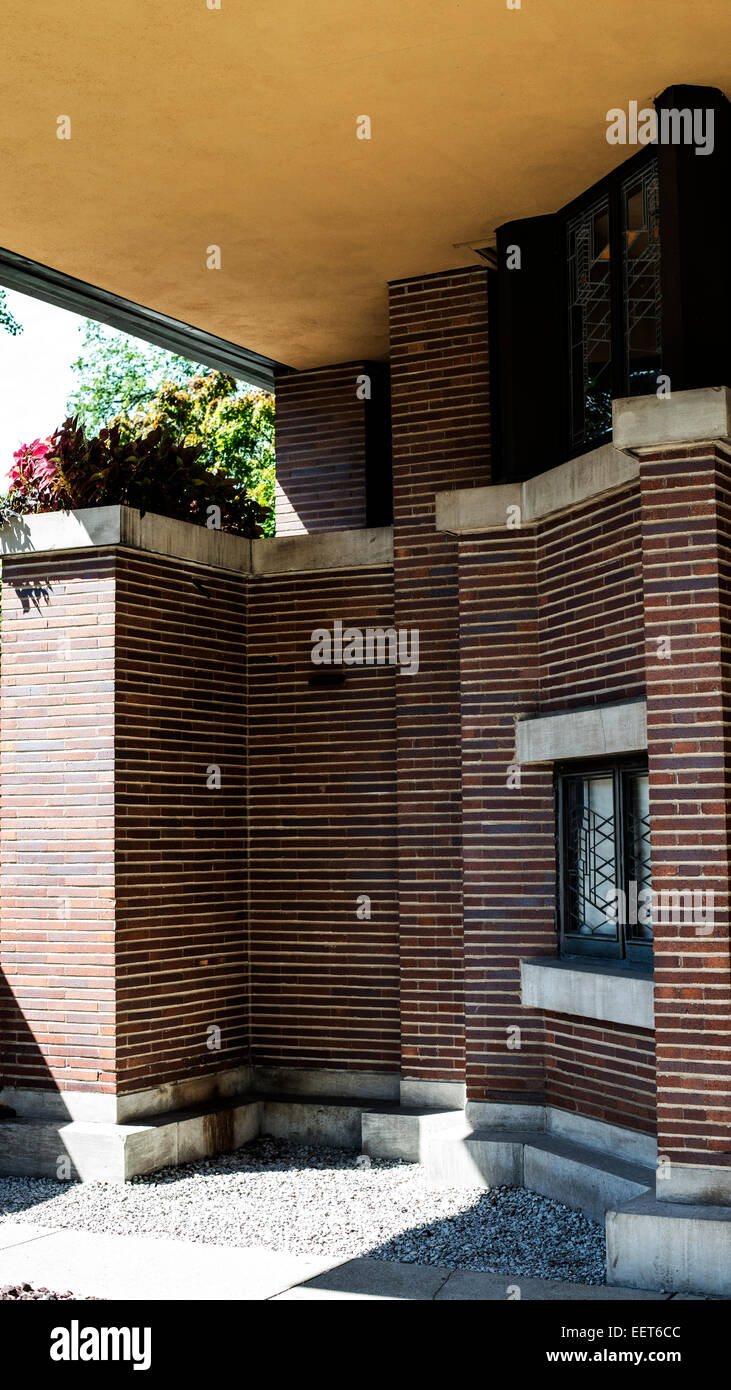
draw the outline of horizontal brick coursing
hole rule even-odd
[[[446,488],[489,483],[489,392],[486,270],[471,268],[391,285],[390,305],[394,528],[394,614],[397,627],[420,629],[420,667],[418,675],[398,680],[396,692],[397,719],[402,1065],[403,1075],[419,1079],[464,1079],[464,958],[463,954],[457,542],[434,530],[434,492]]]
[[[656,1129],[655,1047],[653,1034],[609,1023],[594,1023],[556,1014],[547,1014],[545,1018],[546,1038],[546,1099],[548,1104],[570,1112],[586,1115],[601,1121],[653,1134]]]
[[[538,1011],[522,1007],[520,997],[520,960],[556,953],[555,909],[556,861],[553,771],[550,766],[527,766],[512,772],[516,719],[537,712],[635,696],[645,689],[638,489],[633,487],[532,528],[510,528],[461,542],[459,562],[465,954],[467,1009],[467,1091],[472,1100],[544,1101],[622,1124],[632,1124],[627,1091],[636,1091],[637,1128],[654,1125],[654,1081],[647,1069],[653,1039],[603,1027],[599,1047],[595,1030],[573,1020],[576,1056],[564,1082],[559,1079],[566,1049],[553,1024]],[[583,1078],[591,1074],[596,1094],[592,1100]]]
[[[366,523],[366,402],[357,395],[358,377],[368,372],[365,363],[349,363],[306,372],[279,374],[276,383],[276,535],[281,536],[364,527]]]
[[[537,569],[540,643],[539,701],[542,712],[629,698],[645,693],[642,597],[642,556],[639,484],[612,496],[546,521],[537,531]]]
[[[252,582],[248,602],[250,873],[250,905],[253,1057],[259,1063],[391,1071],[399,1068],[399,941],[397,895],[394,670],[387,667],[348,667],[344,686],[312,687],[311,632],[339,618],[346,627],[390,627],[394,613],[391,570],[290,576]],[[358,898],[365,893],[371,900],[371,920],[357,918]]]
[[[154,558],[121,553],[116,561],[116,842],[117,1083],[121,1092],[237,1066],[248,1060],[248,959],[246,930],[245,671],[244,580],[236,576]],[[208,784],[213,766],[220,768],[220,789]]]
[[[2,806],[0,820],[3,889],[0,958],[2,969],[2,1074],[5,1084],[112,1092],[115,1084],[114,829],[114,676],[115,672],[114,563],[110,556],[59,556],[47,563],[38,556],[3,560],[2,633]]]
[[[731,959],[729,953],[729,811],[731,784],[731,453],[720,446],[699,445],[692,448],[661,450],[643,461],[641,472],[643,503],[643,558],[653,887],[658,891],[687,890],[714,895],[712,930],[692,921],[655,927],[655,1010],[658,1086],[658,1140],[661,1152],[677,1163],[727,1164],[731,1146]]]

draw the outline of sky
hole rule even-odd
[[[7,306],[23,328],[23,333],[13,337],[0,328],[0,490],[5,490],[9,470],[13,464],[13,452],[22,443],[45,437],[64,421],[66,403],[74,383],[71,363],[79,356],[85,318],[8,289]]]

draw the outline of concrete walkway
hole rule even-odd
[[[0,1286],[25,1282],[55,1291],[109,1299],[171,1300],[344,1300],[348,1299],[501,1301],[514,1296],[517,1287],[523,1300],[655,1300],[673,1297],[646,1291],[525,1278],[386,1261],[366,1257],[342,1261],[277,1252],[260,1247],[239,1248],[157,1238],[109,1235],[16,1222],[0,1223]]]

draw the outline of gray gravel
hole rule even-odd
[[[342,1150],[260,1138],[231,1154],[191,1163],[123,1184],[57,1182],[51,1179],[0,1178],[0,1224],[6,1219],[110,1233],[170,1237],[242,1247],[256,1245],[293,1253],[349,1257],[364,1255],[381,1259],[598,1284],[605,1283],[603,1226],[558,1202],[516,1188],[471,1189],[433,1188],[418,1165],[370,1159]]]

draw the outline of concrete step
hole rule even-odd
[[[434,1141],[444,1137],[456,1138],[469,1134],[470,1128],[462,1111],[386,1105],[376,1110],[363,1111],[361,1119],[361,1133],[362,1151],[371,1157],[399,1159],[414,1163],[424,1161]]]
[[[680,1293],[699,1296],[731,1296],[731,1207],[700,1206],[658,1201],[651,1192],[606,1212],[607,1284],[640,1288],[647,1287],[676,1290]]]
[[[362,1145],[362,1117],[365,1111],[377,1116],[393,1107],[391,1102],[359,1096],[337,1097],[297,1093],[291,1095],[260,1092],[258,1096],[260,1107],[260,1133],[267,1136],[318,1145],[332,1145],[360,1152]]]
[[[602,1220],[608,1208],[624,1203],[654,1188],[654,1170],[649,1166],[618,1158],[603,1151],[531,1129],[517,1130],[491,1128],[460,1135],[435,1136],[423,1155],[422,1161],[431,1180],[444,1185],[476,1187],[521,1186],[584,1211],[595,1219]]]
[[[117,1181],[239,1147],[259,1133],[260,1108],[258,1099],[246,1096],[151,1116],[133,1124],[26,1117],[0,1122],[0,1174],[4,1176],[40,1176],[65,1179]]]
[[[597,1220],[603,1220],[608,1209],[654,1190],[655,1168],[642,1163],[625,1159],[551,1135],[533,1136],[524,1149],[524,1187],[583,1210]]]

